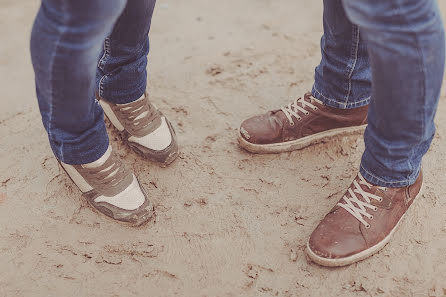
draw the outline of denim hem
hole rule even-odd
[[[368,169],[361,163],[360,168],[360,172],[365,179],[369,182],[375,185],[385,187],[394,188],[405,187],[414,184],[418,177],[420,173],[421,167],[414,171],[411,175],[400,180],[395,180],[391,177],[379,177]]]
[[[82,151],[78,148],[68,155],[59,154],[50,142],[54,154],[57,159],[62,162],[66,164],[73,165],[78,165],[85,164],[93,162],[97,160],[104,155],[107,150],[109,146],[109,141],[108,134],[105,132],[106,137],[101,139],[104,140],[98,143],[90,150],[86,151]],[[76,153],[77,150],[80,153]]]
[[[138,99],[146,92],[147,84],[146,79],[142,82],[136,87],[127,92],[127,91],[112,92],[107,92],[106,87],[104,87],[104,80],[108,77],[106,75],[101,78],[99,86],[99,96],[109,102],[115,104],[124,104],[132,102]]]
[[[331,98],[325,95],[320,91],[319,90],[320,88],[315,83],[312,88],[311,94],[317,99],[321,101],[326,105],[334,108],[345,109],[352,109],[357,108],[368,105],[370,102],[370,97],[356,101],[345,103],[347,102],[342,102],[339,100]]]

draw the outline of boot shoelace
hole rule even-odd
[[[307,101],[306,98],[310,99],[310,101],[314,101],[320,104],[322,104],[323,103],[314,98],[310,95],[305,94],[305,95],[301,97],[296,99],[295,101],[290,103],[286,106],[281,108],[281,109],[287,118],[291,126],[294,126],[294,122],[292,118],[293,115],[299,122],[303,118],[299,115],[299,111],[305,115],[309,115],[311,113],[305,108],[308,107],[314,110],[315,112],[318,108],[318,107]]]
[[[343,208],[347,211],[362,223],[366,228],[370,228],[370,224],[363,219],[366,217],[371,220],[373,219],[373,215],[367,212],[369,208],[370,209],[377,212],[377,207],[371,204],[371,198],[380,202],[384,199],[377,195],[364,191],[360,185],[363,185],[370,189],[372,188],[372,185],[366,181],[360,173],[358,174],[359,182],[355,179],[352,184],[348,191],[349,196],[345,195],[344,196],[342,201],[346,203],[338,203],[337,205]],[[377,187],[383,191],[387,191],[387,188],[383,187]],[[363,199],[361,200],[355,195],[357,194],[361,195]]]

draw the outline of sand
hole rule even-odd
[[[39,1],[0,0],[0,81],[2,96],[0,106],[0,297],[40,296],[192,296],[446,296],[446,105],[443,91],[437,117],[438,131],[431,149],[424,159],[426,191],[414,204],[390,244],[378,254],[362,262],[340,269],[322,268],[308,260],[304,250],[307,239],[318,222],[337,201],[356,173],[364,145],[360,135],[337,138],[300,151],[274,155],[250,155],[237,146],[236,131],[243,118],[282,106],[311,88],[314,68],[320,60],[319,45],[322,9],[321,1],[287,0],[210,1],[206,0],[160,0],[157,4],[151,35],[152,48],[149,66],[149,90],[153,101],[175,123],[182,151],[179,159],[167,169],[140,159],[111,133],[112,146],[137,174],[156,205],[157,220],[141,228],[127,227],[97,215],[82,200],[77,189],[59,167],[51,152],[38,110],[28,49],[30,29]],[[446,2],[441,2],[442,11],[446,13]]]

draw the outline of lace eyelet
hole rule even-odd
[[[295,125],[294,122],[289,122],[290,127],[291,126],[294,126]]]
[[[300,117],[296,119],[299,121],[301,121],[303,119]]]
[[[381,198],[377,201],[382,202],[383,200],[383,198]]]
[[[318,107],[316,107],[312,109],[315,111],[318,110]]]
[[[305,115],[309,115],[311,113],[307,111],[305,114]]]
[[[374,216],[372,214],[371,217],[368,219],[373,220],[374,218]]]
[[[376,207],[372,210],[377,211],[379,209]]]
[[[366,227],[364,228],[368,229],[372,226],[369,224],[368,224],[364,226]]]

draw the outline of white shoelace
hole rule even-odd
[[[371,199],[374,199],[380,202],[384,199],[377,195],[367,192],[362,189],[360,185],[364,185],[370,189],[372,185],[366,181],[360,173],[358,175],[360,179],[359,183],[354,179],[352,187],[347,190],[351,197],[344,195],[343,200],[346,202],[336,204],[343,208],[347,211],[362,223],[366,228],[370,228],[370,224],[365,221],[363,217],[367,217],[369,219],[373,219],[373,215],[369,214],[366,208],[372,209],[373,211],[377,211],[377,207],[371,204]],[[363,198],[364,201],[360,200],[355,194],[360,194]],[[385,191],[388,190],[384,187],[378,187],[382,190]]]
[[[294,120],[293,122],[292,116],[293,116],[299,121],[303,118],[297,113],[299,112],[304,113],[302,114],[308,115],[311,113],[304,108],[308,107],[312,108],[315,112],[318,108],[316,106],[310,103],[305,100],[305,95],[301,97],[292,102],[286,106],[281,108],[288,120],[290,124],[290,125],[294,125]],[[310,98],[320,104],[322,104],[322,102],[318,100],[311,96]]]

